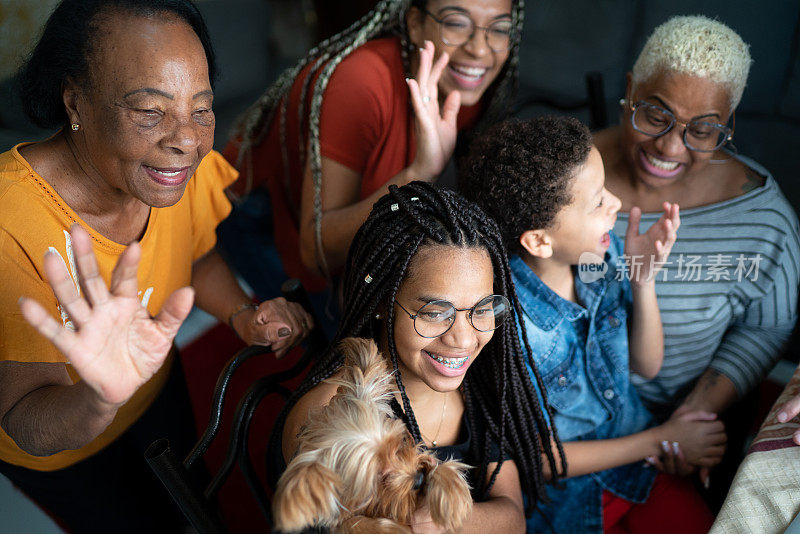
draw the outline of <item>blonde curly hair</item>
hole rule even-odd
[[[749,51],[749,47],[736,32],[724,24],[701,15],[693,16],[675,16],[656,28],[646,42],[633,67],[632,74],[634,85],[645,81],[660,72],[676,72],[706,78],[723,86],[729,93],[731,112],[735,109],[741,99],[752,60]]]

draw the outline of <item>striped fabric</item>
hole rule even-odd
[[[742,161],[767,178],[765,185],[741,196],[724,202],[682,211],[678,239],[663,269],[657,276],[656,289],[664,327],[665,349],[663,368],[655,379],[647,381],[637,376],[632,376],[642,398],[658,417],[667,415],[682,400],[708,366],[730,378],[741,395],[753,388],[774,365],[791,333],[797,317],[798,282],[800,278],[800,242],[797,217],[775,181],[765,169],[753,161],[742,157]],[[620,213],[615,228],[617,234],[624,238],[629,214]],[[643,233],[657,220],[660,214],[643,214],[640,229]],[[638,260],[628,259],[629,268],[635,269]]]

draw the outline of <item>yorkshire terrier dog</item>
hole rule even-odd
[[[373,341],[355,338],[342,340],[340,348],[346,357],[342,372],[327,380],[339,387],[327,406],[312,414],[300,433],[298,451],[279,480],[273,504],[275,525],[281,532],[293,532],[314,526],[326,527],[336,533],[411,533],[410,525],[416,509],[426,505],[434,523],[448,531],[457,530],[471,514],[472,501],[465,475],[466,465],[452,460],[441,462],[431,453],[415,443],[403,423],[394,416],[390,403],[395,392],[392,375]]]

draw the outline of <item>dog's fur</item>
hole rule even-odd
[[[300,433],[298,451],[279,481],[273,505],[276,528],[284,532],[291,532],[315,525],[328,527],[337,533],[407,533],[415,511],[424,505],[428,507],[433,522],[449,531],[457,530],[471,514],[472,500],[464,474],[468,466],[454,461],[439,462],[432,453],[415,444],[402,422],[394,418],[389,403],[394,393],[392,374],[373,341],[348,337],[340,345],[345,358],[342,374],[327,381],[338,386],[337,392],[326,407],[312,414]],[[415,491],[414,484],[419,472],[424,475],[422,487]]]

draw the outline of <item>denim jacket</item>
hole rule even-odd
[[[544,284],[519,256],[511,257],[510,263],[515,286],[523,311],[522,318],[532,353],[547,391],[555,426],[562,442],[615,438],[637,433],[652,425],[652,417],[643,405],[630,380],[627,316],[632,304],[632,294],[628,278],[618,275],[616,265],[622,248],[621,241],[612,233],[611,244],[605,258],[608,268],[600,278],[589,283],[582,282],[575,267],[575,289],[580,305],[562,298]],[[553,501],[549,504],[541,503],[528,522],[528,532],[546,532],[549,525],[557,532],[603,532],[602,491],[607,490],[628,501],[640,503],[646,501],[656,473],[642,461],[561,481],[561,489],[549,485],[547,491]]]

